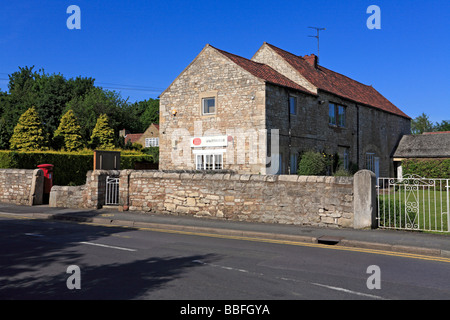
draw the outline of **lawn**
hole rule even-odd
[[[450,228],[448,218],[448,214],[450,206],[449,199],[449,191],[445,191],[446,187],[442,188],[444,191],[419,187],[412,190],[406,190],[402,187],[391,188],[390,191],[382,190],[378,197],[380,227],[403,229],[412,229],[430,231],[449,232]]]

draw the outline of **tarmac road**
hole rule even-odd
[[[115,299],[126,300],[135,299],[204,301],[213,300],[249,300],[253,301],[329,299],[450,299],[450,259],[446,258],[362,248],[331,246],[317,243],[210,233],[141,227],[126,228],[119,226],[37,219],[16,215],[0,215],[0,299],[96,299]],[[80,289],[68,289],[67,282],[71,275],[66,269],[74,264],[80,268]]]

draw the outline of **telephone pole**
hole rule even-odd
[[[317,57],[317,61],[319,62],[320,50],[319,33],[321,31],[326,30],[326,28],[313,27],[309,27],[307,28],[315,29],[317,33],[315,36],[311,36],[311,35],[308,37],[313,37],[317,39],[318,53]]]

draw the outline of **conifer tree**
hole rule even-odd
[[[92,148],[103,149],[114,149],[114,131],[109,125],[109,120],[106,114],[101,114],[98,118],[94,129],[91,138],[90,143]]]
[[[10,140],[10,148],[13,150],[25,151],[36,150],[47,150],[47,140],[43,125],[37,112],[34,105],[21,115],[16,126],[15,126],[13,134]]]
[[[55,140],[61,140],[64,149],[68,151],[75,151],[81,149],[83,145],[81,133],[81,128],[75,115],[73,111],[71,109],[65,113],[61,119],[58,129],[55,131],[54,136]]]

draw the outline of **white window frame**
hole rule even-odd
[[[217,106],[216,103],[216,97],[203,97],[202,100],[202,115],[215,115],[216,113]],[[214,102],[214,112],[205,112],[205,102],[209,100],[213,100]]]
[[[195,158],[195,169],[198,170],[223,170],[223,154],[225,153],[225,149],[219,149],[217,150],[192,150]]]
[[[145,145],[146,149],[148,147],[159,147],[159,138],[157,137],[154,137],[150,138],[145,138]]]

